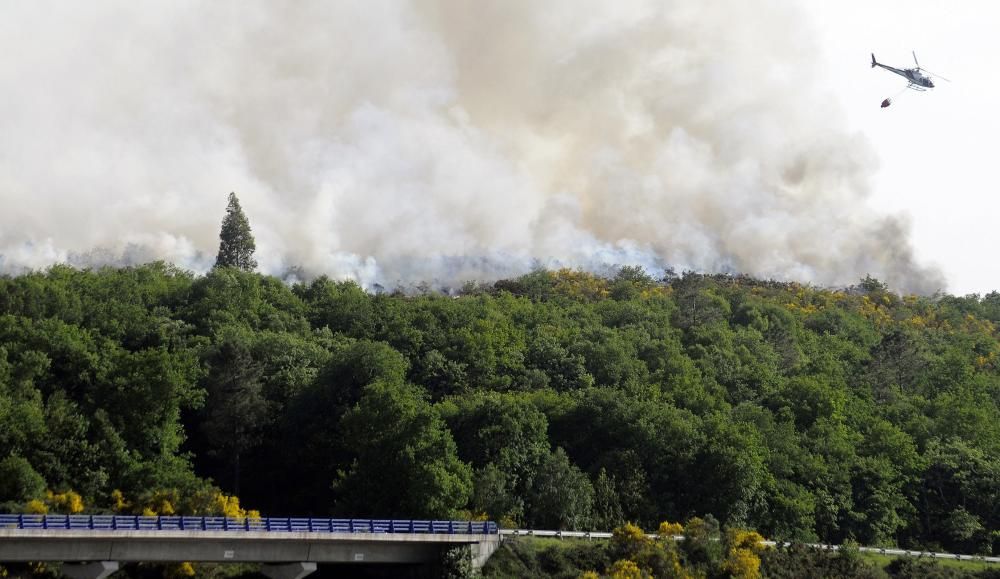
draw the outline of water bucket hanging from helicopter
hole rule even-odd
[[[885,108],[891,105],[892,103],[891,98],[887,98],[883,100],[881,104],[881,108]]]

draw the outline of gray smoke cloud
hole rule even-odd
[[[822,61],[811,37],[812,24],[791,0],[704,3],[655,0],[420,0],[256,2],[50,2],[33,0],[0,4],[0,271],[10,273],[57,263],[135,263],[161,258],[200,272],[213,265],[227,192],[236,191],[255,231],[261,271],[279,274],[290,269],[375,284],[485,280],[522,273],[538,265],[601,269],[611,263],[735,272],[828,285],[850,284],[869,273],[902,290],[929,293],[944,287],[940,274],[915,262],[906,224],[896,217],[874,214],[867,203],[877,159],[864,137],[847,132],[834,95],[822,87]]]

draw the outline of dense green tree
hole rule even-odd
[[[190,287],[187,299],[179,308],[179,317],[190,324],[199,334],[208,335],[218,331],[227,326],[242,325],[254,330],[286,331],[300,333],[306,333],[310,327],[305,315],[306,309],[299,297],[285,284],[277,279],[240,271],[232,268],[216,268],[203,277],[194,281]]]
[[[20,504],[29,500],[42,498],[47,485],[44,479],[31,465],[25,458],[15,455],[10,455],[0,461],[0,504],[7,504],[16,509]]]
[[[458,443],[459,456],[476,468],[474,509],[483,511],[498,519],[504,517],[523,522],[526,510],[537,509],[538,505],[526,505],[524,498],[532,487],[542,463],[547,459],[550,452],[546,416],[526,399],[509,394],[490,393],[456,400],[442,405],[442,411]]]
[[[654,287],[655,282],[641,266],[622,266],[612,279],[610,296],[616,300],[624,300],[633,299],[641,295],[643,291]]]
[[[575,390],[593,385],[594,379],[587,369],[585,356],[582,352],[570,350],[571,345],[566,344],[556,328],[547,325],[537,329],[529,339],[526,355],[526,365],[529,369],[540,371],[546,379],[546,386],[562,391]]]
[[[712,415],[701,424],[705,443],[698,451],[691,465],[682,473],[689,482],[685,485],[686,502],[716,516],[726,524],[743,527],[753,524],[765,508],[765,490],[771,482],[771,474],[766,469],[767,451],[758,431],[753,424],[731,422],[720,415]]]
[[[450,518],[466,505],[472,493],[471,468],[458,458],[454,440],[434,407],[424,399],[418,389],[410,385],[387,382],[377,382],[366,388],[360,402],[343,417],[345,442],[355,459],[336,482],[339,512],[345,515],[363,514],[374,517],[415,518]]]
[[[614,476],[608,474],[605,468],[601,467],[593,484],[594,492],[594,498],[592,512],[592,523],[594,528],[602,531],[615,528],[625,523],[626,521],[619,496],[618,485]]]
[[[314,327],[328,326],[332,331],[346,333],[356,338],[376,339],[376,318],[373,300],[359,285],[352,281],[335,282],[322,275],[308,284],[297,285],[293,290],[307,306],[308,317]]]
[[[234,492],[240,494],[241,462],[247,451],[259,444],[263,439],[265,430],[273,419],[271,412],[274,403],[265,397],[263,389],[263,367],[253,358],[249,334],[238,328],[223,333],[207,353],[212,370],[207,379],[208,400],[204,411],[205,417],[201,424],[213,453],[230,466],[231,478],[228,478]]]
[[[922,474],[919,489],[922,509],[921,534],[925,539],[944,545],[952,545],[965,552],[991,552],[997,542],[995,530],[990,537],[990,530],[1000,526],[1000,460],[981,451],[958,439],[943,441],[935,439],[929,445],[925,453],[926,467]]]
[[[10,355],[5,347],[0,346],[0,424],[5,425],[0,430],[0,454],[6,455],[21,454],[28,452],[45,430],[44,419],[44,409],[42,395],[33,383],[35,377],[45,371],[49,360],[41,352],[33,351],[23,353],[14,360],[9,359]]]
[[[46,481],[50,488],[63,490],[72,488],[85,496],[93,496],[108,484],[108,474],[100,449],[90,436],[88,420],[77,404],[60,392],[56,392],[46,399],[44,416],[45,430],[25,456]]]
[[[402,384],[406,376],[407,360],[387,343],[353,339],[333,335],[327,327],[314,333],[313,344],[323,348],[324,354],[313,351],[318,356],[315,378],[284,401],[273,398],[286,409],[277,417],[276,431],[270,434],[264,448],[264,454],[272,458],[263,467],[278,465],[286,475],[281,482],[281,494],[276,495],[268,480],[255,481],[254,486],[261,489],[253,495],[261,500],[261,506],[284,509],[319,516],[328,514],[332,499],[330,482],[349,466],[354,454],[349,448],[351,442],[343,432],[342,416],[358,403],[366,386],[376,382]],[[268,382],[273,374],[267,371],[264,379]]]
[[[235,193],[230,193],[225,217],[223,219],[220,234],[220,245],[216,260],[215,267],[231,267],[245,271],[252,271],[257,268],[257,263],[253,256],[256,246],[249,222],[242,209]]]
[[[728,320],[731,314],[731,305],[725,297],[720,295],[713,282],[705,277],[695,274],[686,274],[682,279],[673,283],[674,297],[677,307],[674,317],[674,323],[680,328],[687,330],[693,327],[710,325]]]
[[[590,528],[591,522],[593,499],[593,487],[584,473],[570,462],[569,458],[562,448],[558,448],[541,463],[529,490],[528,501],[530,507],[527,517],[528,528],[559,529],[576,530]]]

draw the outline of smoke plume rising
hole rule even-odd
[[[261,271],[279,274],[292,269],[373,284],[489,280],[524,272],[536,265],[599,268],[612,264],[638,264],[655,273],[666,265],[708,271],[730,271],[830,285],[853,283],[868,272],[902,291],[931,292],[944,286],[939,274],[915,262],[905,222],[872,212],[866,203],[877,161],[866,139],[846,131],[833,94],[825,91],[818,75],[823,65],[811,38],[812,25],[791,0],[703,3],[655,0],[482,0],[241,2],[97,2],[14,1],[0,5],[0,202],[0,273],[56,264],[134,263],[161,258],[201,272],[213,264],[227,193],[236,191],[255,231]]]

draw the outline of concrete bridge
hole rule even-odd
[[[0,562],[65,562],[63,573],[75,579],[100,579],[117,570],[120,562],[262,562],[262,572],[274,579],[299,579],[316,570],[316,563],[354,563],[427,564],[439,560],[443,550],[456,547],[466,550],[474,567],[480,568],[499,545],[500,535],[496,524],[491,522],[356,519],[177,517],[26,515],[0,515]]]

